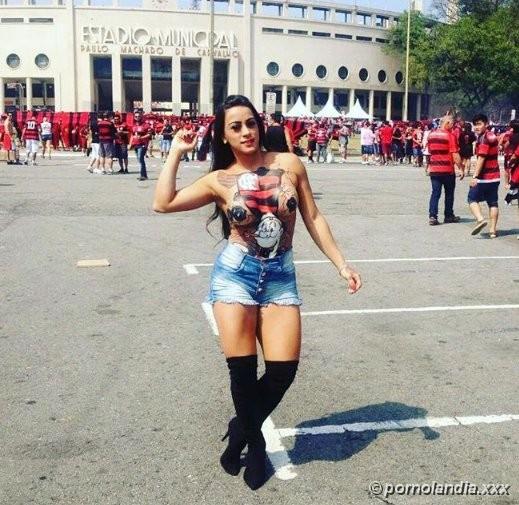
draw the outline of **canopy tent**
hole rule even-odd
[[[333,103],[333,98],[334,97],[330,96],[325,106],[319,112],[315,114],[316,117],[327,118],[336,118],[341,117],[341,115],[334,106]]]
[[[283,116],[288,117],[314,117],[311,111],[307,109],[302,100],[300,95],[297,100],[293,107]]]
[[[345,118],[354,119],[370,119],[370,117],[362,108],[358,99],[357,99],[355,103],[353,108],[348,113],[344,115]]]

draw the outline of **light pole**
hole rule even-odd
[[[214,112],[214,82],[213,84],[214,76],[214,48],[213,44],[214,22],[214,0],[210,0],[210,19],[209,42],[209,87],[209,107],[208,111],[211,116]]]
[[[13,82],[11,83],[7,83],[7,88],[10,89],[15,89],[19,90],[18,92],[18,96],[20,111],[22,111],[23,110],[22,105],[22,100],[24,96],[24,89],[22,84],[18,82]],[[15,106],[16,108],[16,104],[15,102]]]
[[[409,84],[409,68],[410,46],[410,38],[411,16],[411,4],[412,0],[409,0],[408,8],[407,25],[406,50],[406,58],[405,81],[404,106],[403,107],[403,120],[406,121],[408,120],[408,106]]]

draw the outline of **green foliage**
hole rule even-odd
[[[459,6],[467,9],[471,3],[471,14],[463,16],[454,24],[437,24],[430,27],[420,13],[411,14],[410,49],[410,85],[422,89],[427,87],[437,92],[448,93],[457,98],[457,105],[468,111],[481,110],[492,100],[502,95],[510,95],[519,93],[519,26],[515,12],[517,0],[504,2],[500,0],[470,0]],[[407,16],[403,15],[398,25],[392,29],[387,51],[400,55],[404,64],[407,32]],[[483,4],[495,6],[493,11],[486,11],[484,19],[478,10]]]

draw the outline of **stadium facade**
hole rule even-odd
[[[318,1],[258,0],[215,0],[214,30],[211,38],[209,0],[0,0],[0,110],[16,107],[77,111],[116,110],[126,111],[141,106],[144,110],[210,112],[211,44],[214,58],[213,81],[214,104],[219,104],[227,94],[241,93],[250,97],[260,111],[272,108],[275,93],[276,109],[285,113],[299,96],[314,113],[332,96],[337,108],[347,112],[357,98],[373,117],[398,119],[402,117],[404,76],[398,60],[383,51],[389,29],[398,19],[399,13]],[[409,98],[409,120],[427,115],[430,98],[428,94],[411,92]]]

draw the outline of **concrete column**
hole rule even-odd
[[[151,92],[151,56],[148,54],[143,54],[142,57],[142,99],[144,112],[150,112],[151,110],[152,93]]]
[[[172,113],[176,115],[180,115],[181,111],[181,60],[180,56],[176,55],[172,57]]]
[[[287,85],[283,85],[282,88],[282,93],[281,108],[281,112],[284,116],[285,115],[288,109],[287,108],[287,97],[288,89]]]
[[[392,92],[390,91],[387,92],[386,103],[386,120],[389,121],[391,120],[392,110]]]
[[[305,104],[308,110],[310,110],[312,113],[313,104],[313,100],[312,87],[310,86],[309,85],[306,89],[306,102]]]
[[[25,96],[26,110],[30,111],[31,109],[32,111],[32,78],[28,77],[26,79],[26,89]]]
[[[308,5],[306,11],[306,15],[307,19],[312,19],[313,17],[313,9],[311,5]]]
[[[210,72],[210,58],[207,56],[201,58],[200,85],[199,98],[200,96],[199,105],[199,112],[204,114],[209,113],[210,107],[210,87],[213,84],[209,82]]]
[[[254,64],[253,65],[254,59],[252,53],[252,41],[253,35],[251,15],[251,7],[250,0],[243,0],[243,32],[244,36],[242,42],[242,47],[240,51],[240,55],[236,58],[242,66],[239,76],[243,76],[243,81],[241,90],[245,96],[253,97],[255,94],[254,85],[260,88],[259,92],[261,96],[261,84],[255,82],[253,78]],[[262,104],[255,102],[255,105],[258,106],[258,110],[262,110]]]
[[[114,53],[111,60],[112,66],[112,88],[113,110],[116,111],[123,111],[124,102],[123,97],[122,67],[121,60],[121,55],[118,53]]]
[[[282,8],[282,16],[286,18],[287,16],[288,18],[288,12],[289,14],[288,7],[288,1],[285,0],[283,3]]]
[[[333,23],[334,22],[336,22],[336,9],[334,8],[330,8],[330,16],[329,21]]]
[[[235,0],[229,0],[228,11],[230,13],[235,13],[236,7],[235,8],[236,2]]]
[[[353,111],[352,110],[355,104],[355,91],[354,89],[350,89],[349,92],[349,111]]]
[[[416,120],[420,121],[421,117],[421,94],[417,93],[419,94],[414,95],[416,96]]]
[[[373,90],[369,90],[369,111],[368,113],[370,117],[370,120],[372,120],[374,116],[374,90],[372,89]]]
[[[234,94],[238,94],[242,91],[240,91],[239,58],[230,56],[232,57],[229,59],[228,84],[228,95]]]
[[[262,0],[257,0],[256,3],[256,14],[261,15],[262,13]]]
[[[5,102],[4,85],[4,81],[3,77],[0,77],[0,114],[3,114],[5,111]]]
[[[328,91],[328,100],[332,99],[331,100],[332,105],[333,104],[334,92],[334,88],[329,88]]]

